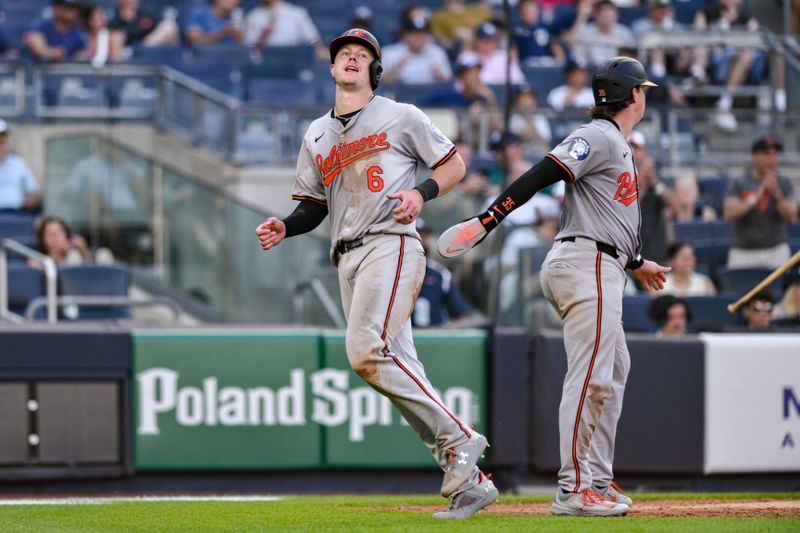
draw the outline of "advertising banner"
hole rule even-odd
[[[133,361],[135,465],[138,470],[187,470],[284,469],[326,467],[435,467],[430,454],[392,405],[350,370],[345,351],[343,333],[296,330],[282,332],[264,331],[169,332],[135,331]],[[429,377],[438,388],[445,405],[465,421],[481,429],[486,416],[486,335],[482,331],[420,333],[415,338]]]
[[[704,472],[709,473],[776,472],[800,472],[800,335],[770,333],[739,335],[703,335],[702,340],[706,343],[705,428]]]

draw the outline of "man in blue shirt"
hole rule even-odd
[[[241,44],[244,39],[244,33],[242,27],[242,14],[238,8],[240,0],[214,0],[213,6],[203,6],[196,8],[191,12],[185,27],[185,35],[188,45],[225,44]]]
[[[8,152],[6,144],[8,130],[8,126],[5,120],[0,119],[0,212],[10,212],[37,211],[41,204],[41,194],[39,184],[33,176],[26,162],[17,154]]]
[[[517,5],[518,12],[520,21],[514,25],[512,33],[514,42],[519,52],[519,62],[543,65],[562,64],[566,61],[566,54],[564,50],[554,37],[549,26],[542,21],[539,0],[520,0]]]
[[[79,13],[79,0],[52,0],[52,19],[38,21],[31,30],[24,35],[23,39],[27,46],[30,53],[36,60],[58,62],[69,60],[86,47],[87,39],[86,33],[81,29],[78,23]]]
[[[465,317],[469,312],[469,308],[459,290],[452,282],[452,275],[449,270],[439,263],[431,259],[431,255],[427,254],[426,270],[421,289],[412,314],[412,326],[417,327],[433,327],[440,326],[449,321]],[[418,218],[416,223],[423,245],[428,249],[429,232],[423,220]]]

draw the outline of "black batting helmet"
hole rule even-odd
[[[628,57],[614,57],[598,67],[592,79],[592,87],[595,105],[603,105],[623,102],[628,98],[633,88],[641,86],[654,86],[658,85],[648,80],[643,66],[638,60]]]
[[[372,52],[375,59],[371,63],[369,67],[371,88],[375,90],[379,83],[383,69],[381,62],[381,51],[379,42],[371,33],[363,29],[358,28],[354,28],[346,31],[332,40],[329,47],[331,62],[333,64],[337,53],[340,48],[346,44],[351,43],[355,43],[364,46]]]

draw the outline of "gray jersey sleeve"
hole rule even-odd
[[[408,105],[406,109],[406,116],[404,122],[407,126],[403,132],[401,149],[414,158],[422,161],[430,168],[434,169],[450,159],[455,152],[455,146],[432,122],[426,114],[414,106]]]
[[[306,137],[303,142],[298,158],[297,165],[295,182],[292,190],[292,198],[295,200],[309,200],[327,205],[327,199],[325,190],[323,183],[312,154],[308,149],[308,138]]]
[[[570,183],[578,180],[587,175],[591,175],[608,163],[609,158],[608,141],[603,132],[590,123],[578,128],[548,154],[549,157],[566,170],[570,177]]]

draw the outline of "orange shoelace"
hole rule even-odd
[[[606,499],[594,491],[590,489],[586,489],[583,493],[583,500],[585,505],[588,499],[588,503],[604,503]]]
[[[619,485],[612,481],[610,485],[618,492],[622,494],[625,494],[625,492],[621,489]]]

